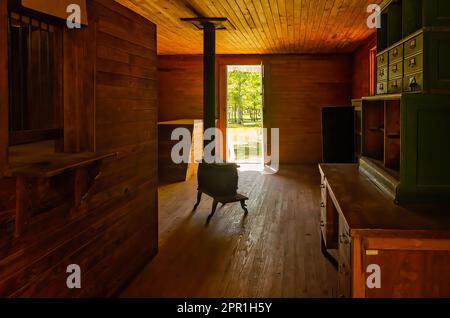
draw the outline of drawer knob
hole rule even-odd
[[[411,60],[410,58],[409,65],[409,66],[413,68],[414,67],[417,65],[416,62],[416,58],[412,58]]]
[[[398,88],[398,84],[396,81],[392,83],[392,87],[394,88]]]
[[[415,48],[417,44],[415,39],[413,39],[410,43],[410,48],[413,49]]]
[[[395,72],[399,71],[398,70],[398,66],[396,65],[395,65],[392,67],[392,71]]]
[[[384,87],[383,83],[380,83],[379,85],[379,89],[382,90],[384,89]]]
[[[380,76],[384,76],[385,75],[384,70],[385,69],[381,69],[380,72]]]
[[[347,235],[343,234],[344,235],[341,235],[340,239],[340,243],[345,244],[349,244],[350,242],[350,241]]]
[[[393,55],[394,57],[398,56],[398,49],[394,49],[393,51]]]

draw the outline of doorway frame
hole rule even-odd
[[[223,137],[223,144],[221,148],[221,158],[225,163],[227,159],[227,135],[226,131],[227,125],[227,98],[228,96],[227,91],[228,87],[227,72],[227,66],[240,65],[251,65],[262,66],[262,90],[263,112],[262,116],[263,120],[263,127],[267,127],[264,123],[265,118],[266,90],[266,80],[264,58],[257,56],[259,57],[225,57],[219,58],[218,65],[219,69],[218,84],[218,91],[219,117],[219,129],[221,130]]]

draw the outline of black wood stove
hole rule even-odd
[[[213,198],[212,210],[208,218],[208,222],[214,214],[218,204],[219,203],[225,204],[235,202],[240,202],[242,208],[247,215],[248,211],[246,205],[247,197],[237,193],[238,185],[238,176],[237,165],[233,163],[208,163],[204,160],[199,164],[198,175],[198,190],[197,201],[194,207],[194,210],[198,207],[203,193]],[[183,18],[184,21],[193,23],[195,27],[204,32],[204,101],[203,109],[204,131],[215,126],[215,45],[215,38],[216,30],[225,30],[229,24],[232,27],[227,18],[215,18],[202,17],[198,18]],[[210,143],[217,142],[214,140],[204,140],[204,148]]]
[[[198,188],[197,201],[194,207],[194,210],[199,206],[203,192],[213,198],[212,210],[208,218],[209,221],[214,214],[219,202],[223,206],[228,203],[240,202],[242,208],[247,215],[248,212],[245,201],[249,198],[241,194],[237,193],[238,185],[238,176],[237,165],[232,163],[225,163],[211,164],[203,162],[199,164],[198,175]]]

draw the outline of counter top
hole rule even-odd
[[[450,238],[450,204],[398,205],[364,175],[360,172],[358,164],[320,164],[319,169],[326,179],[328,188],[333,201],[339,212],[344,216],[352,234],[362,234],[390,236],[394,237],[398,235],[416,237],[427,237],[431,238],[444,237]]]

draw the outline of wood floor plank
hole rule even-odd
[[[266,175],[252,171],[240,171],[239,191],[250,198],[248,202],[249,212],[246,218],[239,204],[230,204],[220,208],[208,225],[206,219],[210,211],[212,200],[205,196],[196,212],[191,212],[196,196],[196,180],[192,179],[186,182],[159,187],[159,198],[160,242],[159,253],[152,262],[148,264],[123,293],[122,297],[332,297],[335,293],[336,272],[320,252],[319,208],[320,196],[318,167],[311,165],[282,167],[279,173],[274,175]]]

